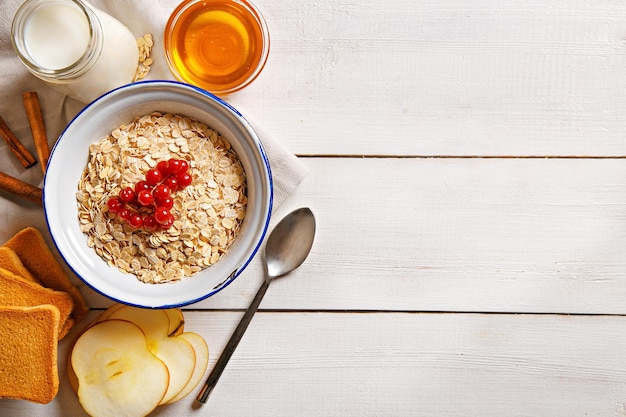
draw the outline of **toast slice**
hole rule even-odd
[[[53,400],[58,392],[59,382],[57,359],[58,359],[58,338],[60,319],[59,310],[53,305],[41,305],[34,307],[28,307],[0,306],[0,333],[2,337],[2,347],[0,351],[0,398],[8,398],[25,400],[37,403],[46,404]]]
[[[64,336],[63,332],[65,324],[74,308],[74,303],[70,295],[64,292],[45,288],[39,284],[28,281],[14,274],[7,270],[0,268],[0,306],[8,306],[31,307],[43,304],[49,304],[55,306],[58,310],[60,314],[61,337]]]
[[[28,269],[43,286],[55,290],[67,292],[73,298],[75,307],[72,316],[76,324],[90,311],[82,295],[74,285],[70,282],[69,278],[62,267],[57,261],[39,230],[33,227],[26,227],[19,232],[3,245],[13,250],[21,260],[24,266]]]
[[[10,271],[16,275],[20,276],[25,279],[32,282],[37,282],[37,280],[24,265],[16,253],[10,248],[6,246],[0,246],[0,267]]]

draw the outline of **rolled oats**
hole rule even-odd
[[[153,38],[151,34],[147,34],[137,39],[137,44],[139,55],[139,60],[138,65],[133,81],[137,81],[143,79],[150,72],[150,68],[154,61],[150,58],[151,50],[153,46]]]
[[[79,182],[76,195],[81,229],[87,236],[87,244],[109,264],[126,273],[132,273],[141,281],[149,283],[172,282],[193,275],[218,261],[236,238],[245,214],[247,202],[245,173],[238,158],[226,140],[211,128],[189,117],[155,112],[138,118],[114,130],[106,137],[90,146],[88,162]],[[174,202],[172,213],[176,219],[171,228],[152,231],[133,228],[108,212],[107,200],[123,188],[134,184],[145,177],[145,172],[159,162],[172,158],[187,160],[193,180],[191,185],[172,194]]]

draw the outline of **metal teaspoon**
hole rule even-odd
[[[265,249],[265,264],[267,271],[265,279],[220,356],[202,389],[196,398],[202,405],[206,402],[248,326],[267,290],[271,281],[292,271],[301,265],[309,254],[314,239],[316,226],[315,218],[310,208],[301,208],[291,212],[278,223],[268,238]]]

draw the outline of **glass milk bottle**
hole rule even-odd
[[[17,11],[12,23],[12,40],[14,48],[20,59],[30,72],[57,90],[84,103],[89,102],[110,90],[132,81],[138,66],[138,49],[136,41],[129,29],[109,15],[81,0],[27,0]]]

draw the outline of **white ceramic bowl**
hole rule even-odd
[[[130,305],[152,308],[166,308],[191,304],[215,294],[234,280],[253,258],[264,238],[271,215],[273,191],[270,167],[262,146],[254,130],[239,112],[220,99],[202,90],[186,84],[168,81],[145,81],[123,86],[104,95],[90,104],[71,121],[59,138],[52,151],[44,182],[44,208],[49,231],[60,253],[73,272],[94,290],[112,299]],[[115,128],[140,116],[154,111],[182,114],[196,119],[212,127],[228,140],[237,154],[246,173],[248,203],[245,217],[238,236],[227,252],[217,263],[193,276],[174,283],[158,284],[141,283],[133,274],[125,274],[110,266],[87,245],[87,236],[80,231],[76,195],[79,180],[87,162],[89,145],[102,139]]]

